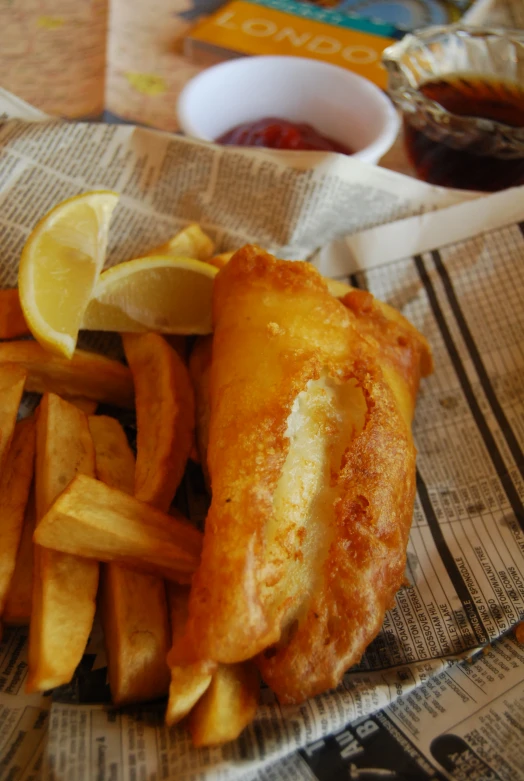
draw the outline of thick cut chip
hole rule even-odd
[[[7,625],[26,625],[30,623],[32,600],[33,565],[33,543],[32,539],[35,527],[36,519],[34,484],[27,503],[20,543],[17,556],[15,568],[7,594],[2,618]]]
[[[25,512],[34,470],[35,432],[35,424],[34,417],[16,424],[14,435],[0,477],[0,615],[2,615],[16,563],[21,538]]]
[[[164,581],[160,578],[128,569],[117,564],[103,565],[101,581],[101,591],[99,600],[108,661],[108,676],[113,702],[118,705],[155,699],[166,695],[169,687],[169,670],[166,660],[169,644],[169,626]]]
[[[219,269],[223,268],[229,261],[235,253],[233,251],[229,252],[226,252],[215,255],[208,260],[210,264],[215,266]]]
[[[219,665],[213,676],[211,683],[191,712],[189,718],[189,728],[194,746],[198,747],[219,745],[236,739],[244,729],[255,717],[259,699],[259,675],[252,661],[239,664],[229,665]]]
[[[169,645],[169,627],[165,587],[162,579],[128,569],[117,564],[106,564],[102,568],[98,600],[104,633],[108,666],[108,676],[113,702],[119,705],[158,698],[167,693],[169,684],[169,669],[165,660]],[[92,416],[88,420],[95,447],[97,477],[107,485],[121,490],[129,494],[133,494],[135,461],[124,432],[117,420],[104,416]]]
[[[209,236],[201,229],[200,225],[194,223],[184,228],[163,244],[155,247],[147,253],[148,256],[161,255],[176,256],[180,256],[197,259],[201,261],[206,261],[212,256],[215,249],[215,245]]]
[[[126,356],[134,379],[137,426],[137,455],[135,477],[135,497],[165,511],[169,508],[183,475],[193,442],[195,410],[193,392],[187,368],[177,353],[157,334],[124,334],[123,340]]]
[[[110,488],[101,482],[79,475],[60,496],[39,524],[35,534],[35,541],[39,544],[52,549],[106,562],[114,561],[130,567],[164,577],[175,582],[189,583],[199,560],[203,536],[182,516],[174,511],[168,515],[114,488]]]
[[[93,623],[99,572],[98,562],[87,560],[34,545],[32,609],[29,638],[29,665],[27,691],[45,691],[71,681],[84,652]],[[53,394],[45,394],[39,408],[37,418],[37,438],[35,482],[36,490],[37,528],[46,511],[74,477],[79,474],[95,475],[95,454],[86,415],[82,411]]]
[[[65,400],[77,407],[84,412],[87,416],[94,415],[98,406],[98,402],[94,400],[79,396],[63,396],[64,400]]]
[[[164,581],[160,578],[131,570],[116,564],[108,564],[103,567],[101,582],[100,604],[108,661],[108,676],[113,702],[118,705],[154,699],[166,695],[169,685],[169,670],[166,661],[168,647],[169,629]]]
[[[208,460],[213,496],[207,521],[201,564],[192,583],[187,634],[199,658],[232,664],[260,653],[258,663],[266,680],[284,702],[297,702],[337,684],[346,669],[358,660],[381,626],[386,610],[402,582],[415,489],[415,451],[408,423],[408,403],[402,404],[380,363],[384,348],[364,332],[355,313],[331,296],[322,277],[309,264],[279,261],[251,246],[239,251],[216,277],[214,299],[214,330],[210,388],[211,408]],[[420,370],[415,349],[411,370],[417,379],[407,387],[414,396]]]
[[[60,203],[41,219],[31,233],[23,249],[19,270],[19,289],[21,305],[27,322],[34,337],[49,350],[70,358],[73,354],[84,311],[89,301],[97,279],[104,264],[110,219],[118,200],[118,194],[110,191],[95,191],[81,194]]]
[[[209,662],[202,661],[184,665],[171,664],[171,682],[169,690],[169,696],[165,719],[168,726],[172,726],[186,716],[210,685],[216,665]],[[169,583],[168,589],[173,645],[177,644],[183,637],[187,620],[187,612],[189,596],[189,588]]]
[[[26,372],[23,367],[7,364],[9,365],[0,365],[0,474],[3,468],[9,449],[14,431],[20,403],[27,377]],[[0,364],[4,363],[0,355]]]
[[[17,288],[0,290],[0,339],[12,339],[30,333],[21,307],[18,290]]]
[[[133,496],[134,483],[135,459],[122,426],[115,418],[103,415],[89,415],[88,422],[95,449],[96,467],[96,477],[110,487],[115,488]]]
[[[129,369],[119,362],[97,354],[79,350],[75,352],[70,360],[59,356],[52,355],[37,343],[32,341],[0,342],[0,364],[11,363],[27,373],[25,390],[40,393],[49,392],[68,397],[76,397],[81,396],[95,401],[132,409],[134,405],[133,381]]]
[[[95,452],[89,428],[87,416],[78,408],[52,393],[45,393],[37,412],[36,494],[37,527],[45,514],[57,498],[75,477],[80,474],[95,477]]]

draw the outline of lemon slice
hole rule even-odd
[[[118,200],[118,194],[111,191],[95,191],[76,196],[60,203],[39,221],[27,240],[21,256],[18,281],[20,301],[29,329],[40,344],[55,353],[71,357],[75,349],[78,333],[85,309],[90,299],[100,272],[104,264],[110,219]]]
[[[211,309],[213,281],[218,269],[207,263],[186,257],[149,256],[128,261],[112,267],[101,274],[83,318],[82,327],[89,330],[132,332],[154,331],[160,333],[183,334],[206,334],[212,331]]]

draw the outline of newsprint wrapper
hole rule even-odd
[[[524,188],[485,197],[439,189],[335,154],[308,155],[225,149],[134,127],[52,121],[5,93],[0,95],[0,222],[1,226],[0,285],[15,285],[20,250],[35,221],[60,199],[97,187],[113,188],[123,194],[112,223],[108,265],[132,257],[160,243],[190,221],[199,221],[223,250],[252,240],[286,257],[309,258],[322,272],[367,288],[402,311],[427,336],[433,348],[436,370],[422,385],[415,424],[418,486],[405,582],[379,634],[357,666],[349,670],[339,688],[296,707],[280,707],[269,689],[263,689],[258,717],[237,741],[222,748],[194,750],[183,727],[168,729],[163,724],[164,702],[118,711],[110,707],[102,639],[96,626],[73,684],[45,695],[25,695],[27,628],[6,628],[0,651],[0,779],[98,781],[220,780],[279,781],[302,779],[453,779],[513,781],[524,778],[524,646],[518,646],[512,630],[524,616],[523,407],[524,351]],[[190,472],[177,501],[196,522],[205,517],[205,500],[198,490],[198,476]],[[109,349],[105,340],[91,336],[86,343],[95,349]]]

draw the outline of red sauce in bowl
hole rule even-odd
[[[216,143],[227,145],[234,145],[287,150],[320,151],[336,152],[348,155],[354,154],[352,150],[340,143],[321,134],[310,125],[306,123],[295,123],[274,117],[270,117],[236,126],[216,139]]]

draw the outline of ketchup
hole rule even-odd
[[[225,145],[235,145],[290,150],[329,151],[350,155],[354,153],[351,149],[321,134],[310,125],[306,123],[295,123],[274,117],[270,117],[236,126],[216,139],[217,143]]]

